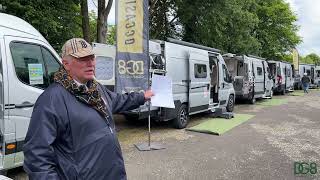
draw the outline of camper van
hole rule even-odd
[[[272,78],[274,82],[274,86],[273,88],[274,92],[280,93],[284,95],[287,91],[291,91],[293,90],[294,82],[294,70],[293,65],[287,62],[269,60],[268,63],[270,69],[270,73]]]
[[[42,35],[28,23],[21,19],[7,14],[0,13],[0,60],[1,64],[0,79],[0,152],[0,169],[1,171],[23,165],[23,154],[22,149],[24,142],[34,104],[39,96],[43,91],[47,87],[53,82],[53,74],[59,69],[61,62],[58,55]]]
[[[236,94],[236,99],[244,99],[249,100],[250,103],[254,104],[257,98],[261,98],[268,97],[272,98],[273,94],[273,82],[269,73],[269,68],[267,63],[265,59],[259,57],[242,55],[238,56],[234,54],[228,54],[223,55],[227,66],[234,81],[233,83]]]
[[[314,88],[316,86],[315,81],[316,76],[315,73],[315,65],[313,64],[301,64],[303,63],[299,64],[299,69],[300,81],[303,76],[305,72],[306,74],[307,72],[307,75],[310,79],[311,83],[310,81],[310,88]],[[302,90],[302,87],[301,88]]]
[[[116,47],[112,45],[110,45],[99,43],[92,43],[93,51],[96,56],[96,65],[95,76],[97,81],[101,84],[107,87],[109,90],[114,91],[115,83],[115,67]]]
[[[232,80],[224,60],[219,50],[199,45],[168,38],[168,41],[155,41],[158,45],[158,53],[153,53],[151,60],[151,65],[150,74],[158,74],[170,77],[172,80],[173,95],[175,107],[174,109],[166,108],[155,108],[151,110],[151,117],[157,121],[164,121],[173,120],[173,124],[175,128],[184,128],[187,126],[189,115],[210,111],[213,112],[218,108],[224,108],[229,112],[233,111],[234,106],[235,94],[233,87]],[[125,115],[129,117],[132,116],[138,119],[146,118],[148,114],[148,109],[146,105],[129,112],[125,112]]]

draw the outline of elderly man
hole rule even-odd
[[[115,113],[136,108],[143,104],[147,100],[154,94],[149,90],[144,93],[132,93],[124,95],[114,93],[102,86],[94,79],[95,73],[95,57],[92,51],[92,47],[84,39],[76,38],[67,41],[62,48],[62,59],[63,65],[54,77],[55,83],[48,87],[38,99],[35,105],[30,124],[25,141],[24,150],[25,161],[24,162],[24,168],[28,174],[30,179],[43,180],[59,179],[64,180],[84,179],[85,180],[119,180],[126,179],[126,174],[121,149],[117,138],[112,116]]]

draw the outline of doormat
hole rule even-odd
[[[244,114],[235,114],[234,118],[230,119],[218,118],[208,118],[208,120],[193,127],[189,128],[188,128],[185,130],[197,132],[210,134],[217,135],[221,135],[235,127],[241,124],[254,117],[254,115]]]
[[[269,106],[278,106],[284,104],[286,104],[288,102],[287,99],[278,99],[272,98],[274,99],[263,99],[259,101],[256,102],[256,105]]]

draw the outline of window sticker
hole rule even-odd
[[[43,84],[43,71],[42,64],[28,64],[29,76],[30,85],[41,84]]]

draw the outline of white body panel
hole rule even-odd
[[[0,87],[4,96],[2,108],[4,107],[4,116],[1,121],[1,126],[2,146],[0,160],[0,169],[8,169],[22,165],[23,161],[23,157],[22,148],[30,120],[33,107],[37,99],[42,92],[44,88],[41,88],[49,85],[53,77],[53,73],[60,65],[60,59],[58,55],[46,40],[42,36],[39,32],[26,22],[16,17],[6,14],[0,13],[0,52],[3,74],[3,83]],[[41,82],[34,82],[29,75],[31,70],[30,64],[36,64],[43,68],[42,69]],[[16,152],[10,152],[6,148],[6,144],[11,144],[13,142],[16,146]]]

